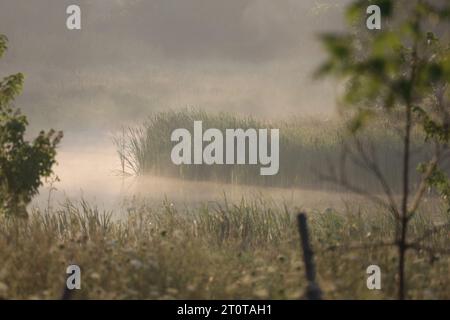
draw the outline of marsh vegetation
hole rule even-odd
[[[236,202],[205,203],[197,209],[181,207],[166,201],[158,205],[148,204],[144,201],[131,201],[121,209],[121,219],[112,219],[111,214],[85,202],[73,203],[68,202],[51,210],[34,210],[27,221],[0,218],[0,259],[3,263],[0,272],[0,297],[24,299],[56,299],[61,296],[65,282],[65,268],[72,262],[82,266],[82,289],[75,293],[74,298],[107,299],[303,299],[306,284],[298,234],[295,222],[295,208],[285,207],[260,199],[244,200]],[[373,299],[396,298],[396,251],[394,247],[376,245],[381,241],[393,239],[395,232],[392,216],[373,206],[366,211],[351,206],[344,211],[327,210],[309,212],[312,245],[315,251],[319,283],[327,299]],[[415,250],[408,252],[407,278],[410,298],[418,299],[431,298],[449,299],[449,256],[445,254],[450,240],[448,230],[442,226],[450,219],[438,206],[430,206],[424,214],[417,215],[411,223],[410,239],[421,238],[420,244],[429,247],[432,251]],[[366,286],[366,267],[374,262],[382,268],[382,290],[368,290]],[[423,237],[428,228],[434,228],[438,231]],[[428,212],[433,208],[437,214],[432,220]]]
[[[198,181],[212,181],[238,185],[240,184],[290,188],[317,188],[329,190],[346,191],[338,185],[330,183],[320,178],[329,168],[342,163],[345,150],[345,142],[349,135],[345,119],[322,119],[315,117],[298,117],[284,120],[270,121],[253,117],[244,117],[229,113],[209,113],[196,109],[186,109],[174,111],[160,112],[150,116],[141,126],[124,128],[122,132],[117,133],[114,140],[124,173],[140,176],[152,175]],[[174,145],[170,138],[173,131],[179,128],[191,128],[195,121],[202,121],[204,129],[215,128],[222,130],[229,128],[275,128],[280,130],[279,173],[274,176],[261,176],[259,172],[260,165],[205,165],[174,165],[171,160],[171,151]],[[392,120],[385,119],[380,121],[365,133],[367,141],[377,146],[377,154],[381,170],[386,173],[388,181],[396,191],[400,189],[401,172],[397,169],[401,163],[402,144]],[[375,178],[357,163],[349,163],[347,169],[350,174],[349,179],[373,192],[382,191]],[[420,131],[416,130],[413,142],[414,161],[419,162],[424,159],[428,150],[420,139]]]

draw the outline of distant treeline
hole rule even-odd
[[[224,113],[209,113],[199,110],[187,110],[161,112],[153,115],[141,126],[133,128],[124,128],[122,134],[117,135],[114,140],[122,163],[122,171],[136,175],[144,175],[148,174],[192,180],[206,180],[226,183],[255,185],[277,187],[297,187],[322,188],[342,190],[340,186],[323,178],[331,172],[341,170],[345,159],[346,180],[367,190],[376,191],[380,190],[377,181],[362,165],[349,160],[351,156],[344,151],[344,141],[352,141],[345,129],[344,120],[325,120],[314,118],[293,118],[283,121],[270,121]],[[279,171],[277,175],[269,176],[261,176],[259,171],[260,165],[205,165],[173,165],[170,155],[173,147],[176,143],[171,141],[171,135],[174,129],[185,128],[192,132],[193,122],[202,120],[204,129],[215,128],[220,130],[240,128],[244,129],[275,128],[280,129],[280,140]],[[361,135],[364,143],[373,145],[378,165],[395,191],[400,187],[401,175],[400,171],[402,155],[401,142],[391,124],[381,121],[378,125]],[[412,145],[415,151],[413,156],[418,160],[426,157],[426,150],[421,149],[420,138]]]

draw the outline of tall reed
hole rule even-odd
[[[336,120],[331,121],[311,118],[293,118],[283,121],[270,121],[249,117],[241,117],[228,113],[210,113],[200,110],[185,109],[180,111],[167,111],[154,114],[140,126],[127,128],[121,137],[117,137],[115,141],[119,155],[126,166],[129,173],[136,175],[157,175],[192,180],[210,180],[227,183],[256,185],[278,187],[301,187],[335,189],[340,188],[318,178],[332,166],[338,166],[342,159],[343,145],[346,135],[343,122]],[[223,132],[228,128],[256,128],[280,128],[280,168],[278,174],[273,176],[261,176],[259,170],[261,165],[173,165],[170,155],[174,143],[170,141],[171,133],[178,128],[186,128],[192,132],[193,124],[197,120],[203,121],[203,129],[216,128]],[[378,162],[388,181],[395,190],[401,180],[397,169],[400,165],[401,143],[389,123],[380,122],[379,126],[366,134],[376,146]],[[380,190],[375,179],[364,169],[354,163],[348,163],[346,168],[349,175],[346,179],[367,189],[375,192]],[[425,155],[423,150],[414,155],[418,160]]]

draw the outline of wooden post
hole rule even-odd
[[[60,300],[71,300],[73,296],[73,290],[69,289],[67,283],[67,274],[65,274],[65,277],[63,289],[60,298]]]
[[[305,267],[306,278],[308,282],[306,294],[307,299],[312,300],[322,300],[322,293],[319,286],[317,284],[315,279],[315,275],[314,254],[311,247],[309,240],[309,236],[307,224],[307,218],[305,213],[301,213],[297,215],[298,223],[298,228],[301,240],[301,244],[302,248]]]
[[[63,290],[63,292],[61,296],[60,300],[71,300],[71,299],[73,295],[73,294],[72,290],[68,289],[66,284],[65,283]]]

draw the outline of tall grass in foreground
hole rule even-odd
[[[289,120],[273,122],[261,120],[251,117],[240,117],[227,113],[207,113],[203,111],[186,109],[179,111],[157,112],[142,125],[134,128],[128,128],[114,140],[124,168],[131,174],[140,175],[149,174],[193,180],[212,180],[226,183],[284,187],[338,188],[318,178],[320,174],[326,172],[330,166],[338,166],[342,159],[345,134],[343,122],[338,120],[328,121],[310,118],[293,118]],[[259,170],[261,165],[173,165],[170,154],[175,143],[170,141],[171,133],[178,128],[186,128],[192,133],[195,120],[203,120],[203,129],[216,128],[223,132],[228,128],[234,129],[239,128],[245,129],[274,128],[280,129],[280,165],[279,174],[272,176],[261,176]],[[380,121],[377,127],[366,133],[376,148],[380,168],[386,175],[389,183],[394,190],[399,189],[400,173],[398,169],[401,163],[401,141],[390,124]],[[362,167],[350,162],[346,170],[351,173],[347,179],[367,190],[375,192],[380,191],[377,181]],[[422,159],[427,150],[421,150],[413,155],[415,159]],[[417,142],[414,147],[420,146]]]
[[[260,298],[293,299],[302,298],[306,284],[296,228],[292,209],[259,200],[201,206],[197,209],[180,209],[166,201],[160,206],[150,206],[143,201],[128,203],[124,208],[124,219],[112,219],[111,213],[103,212],[85,202],[80,204],[68,203],[52,212],[35,210],[28,221],[0,217],[0,298],[59,298],[65,283],[65,269],[70,264],[79,264],[82,269],[82,289],[76,293],[74,298],[103,299],[107,298],[124,299],[227,299]],[[395,298],[396,251],[394,247],[381,247],[376,244],[394,238],[394,225],[390,217],[376,208],[369,212],[353,211],[349,208],[344,214],[332,211],[309,213],[312,244],[315,252],[319,283],[323,289],[325,298]],[[424,238],[421,242],[434,250],[432,255],[421,251],[409,251],[407,259],[407,278],[409,298],[450,298],[449,256],[439,253],[449,248],[450,236],[448,226]],[[420,238],[433,224],[450,222],[449,214],[443,213],[439,219],[432,219],[427,215],[417,215],[412,222],[409,236],[413,239]],[[382,290],[369,291],[366,286],[366,268],[373,263],[379,265],[382,271]]]

